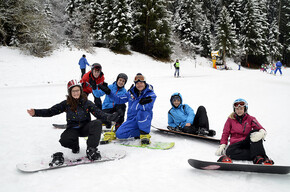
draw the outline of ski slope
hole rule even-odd
[[[65,114],[47,118],[30,117],[25,110],[32,108],[48,108],[65,99],[67,82],[72,79],[79,79],[81,75],[78,62],[84,52],[77,50],[62,49],[54,52],[51,56],[44,58],[37,58],[25,55],[18,50],[0,47],[0,118],[0,144],[1,160],[0,191],[19,192],[39,192],[64,191],[75,192],[106,191],[135,192],[163,191],[170,192],[213,191],[217,192],[234,191],[250,192],[271,191],[288,192],[290,187],[290,175],[278,175],[238,172],[208,171],[194,169],[186,162],[190,158],[212,161],[219,159],[214,154],[219,145],[187,137],[168,135],[157,132],[152,127],[151,134],[153,141],[175,141],[174,149],[164,151],[138,148],[132,148],[113,144],[99,146],[99,150],[112,149],[127,150],[127,157],[117,161],[85,165],[30,174],[19,172],[16,168],[16,163],[27,162],[43,158],[49,158],[54,152],[61,151],[69,157],[85,155],[86,144],[84,139],[80,139],[81,153],[76,155],[69,150],[61,147],[58,141],[63,130],[53,128],[51,123],[65,123]],[[255,116],[268,132],[264,145],[268,156],[274,160],[276,165],[290,165],[290,129],[289,125],[290,89],[290,69],[283,69],[283,75],[274,76],[257,70],[242,69],[238,71],[238,65],[229,60],[228,65],[234,70],[222,71],[212,69],[210,60],[198,57],[196,61],[186,58],[180,58],[180,68],[181,78],[173,78],[174,69],[167,63],[162,63],[144,55],[134,52],[130,55],[117,55],[104,48],[96,48],[94,54],[85,53],[90,64],[97,62],[102,65],[106,83],[112,83],[120,72],[126,73],[129,78],[126,86],[127,90],[131,85],[135,74],[139,72],[146,76],[148,83],[153,85],[157,98],[154,108],[154,116],[152,124],[159,127],[167,127],[167,113],[171,106],[169,100],[172,93],[181,92],[185,103],[190,105],[196,112],[198,105],[206,106],[209,118],[210,128],[216,130],[218,139],[221,136],[224,124],[228,116],[232,111],[232,102],[236,99],[241,97],[247,100],[249,104],[249,114]]]

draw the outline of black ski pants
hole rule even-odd
[[[64,147],[72,149],[79,149],[79,137],[87,137],[88,135],[87,146],[87,147],[91,147],[96,148],[99,144],[101,136],[102,130],[102,122],[99,120],[94,120],[86,124],[80,128],[68,128],[62,133],[59,141],[63,147]]]
[[[204,106],[199,106],[196,113],[194,120],[192,125],[188,127],[184,127],[184,132],[190,133],[193,134],[197,134],[200,128],[205,128],[206,131],[210,130],[209,129],[209,123],[207,114],[206,110]]]
[[[117,112],[119,114],[118,119],[116,123],[120,125],[124,122],[124,118],[126,109],[126,105],[124,104],[117,104],[112,108],[105,109],[102,111],[106,113],[113,114],[115,112]],[[104,120],[103,119],[103,124],[104,122],[107,126],[109,124],[110,126],[111,122],[108,122]]]
[[[267,157],[263,145],[263,140],[261,140],[257,142],[251,142],[250,138],[250,134],[253,132],[257,131],[258,130],[254,130],[249,133],[249,134],[246,138],[246,139],[239,142],[233,144],[228,147],[226,151],[226,155],[235,160],[253,160],[256,156],[261,155],[259,156]]]

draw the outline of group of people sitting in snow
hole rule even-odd
[[[65,100],[47,109],[28,109],[27,113],[33,117],[50,117],[61,113],[66,112],[67,127],[60,137],[59,141],[62,146],[71,149],[73,153],[79,153],[80,149],[79,142],[79,137],[88,137],[86,153],[89,160],[95,160],[101,159],[100,151],[97,149],[100,142],[102,130],[102,124],[106,124],[107,128],[112,127],[113,129],[109,132],[105,132],[103,140],[109,142],[116,139],[124,139],[133,137],[140,139],[141,145],[149,145],[151,136],[150,133],[153,114],[153,108],[156,98],[152,85],[148,84],[144,75],[138,72],[134,78],[134,84],[126,91],[125,86],[128,80],[128,76],[124,73],[120,73],[112,84],[109,85],[104,82],[104,75],[101,64],[96,63],[91,66],[91,70],[86,73],[82,73],[82,78],[80,81],[74,80],[69,81],[67,85],[68,96]],[[263,145],[263,140],[266,136],[266,132],[256,119],[248,114],[248,103],[243,99],[236,99],[233,104],[233,112],[229,117],[225,124],[219,147],[215,154],[222,157],[218,161],[227,162],[232,159],[239,160],[251,160],[256,164],[273,164],[273,161],[267,157]],[[168,112],[168,129],[171,130],[213,137],[216,134],[214,130],[210,130],[206,108],[203,106],[199,106],[196,113],[189,105],[183,104],[182,95],[179,93],[173,93],[170,99],[171,108]],[[63,153],[55,153],[52,162],[61,162]],[[94,95],[94,103],[87,98],[90,93]],[[127,101],[128,103],[127,118],[124,123],[124,119]],[[100,97],[106,95],[103,104]],[[97,118],[92,121],[90,113]],[[228,139],[231,140],[228,146]]]

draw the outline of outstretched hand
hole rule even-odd
[[[33,109],[27,109],[27,111],[30,116],[34,116],[35,114],[35,110]]]
[[[108,115],[107,120],[108,121],[110,122],[113,121],[115,122],[118,121],[119,117],[119,113],[118,112],[114,112],[113,114]]]
[[[104,82],[103,84],[99,84],[98,86],[104,93],[105,91],[105,94],[109,95],[111,92],[110,88],[108,88],[108,84]]]

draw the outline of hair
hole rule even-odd
[[[80,100],[83,101],[87,101],[88,99],[87,100],[87,96],[83,91],[81,87],[80,89],[81,91],[80,98],[78,99],[73,98],[71,93],[72,87],[71,90],[70,88],[68,92],[70,93],[67,96],[67,104],[71,107],[69,108],[73,111],[76,111],[77,107],[78,104]]]

